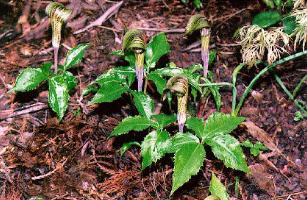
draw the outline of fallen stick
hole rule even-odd
[[[121,1],[116,4],[112,6],[101,16],[94,21],[92,22],[87,26],[79,30],[74,32],[74,34],[78,34],[87,30],[93,27],[102,25],[102,23],[103,23],[107,20],[112,16],[117,13],[119,9],[123,3],[123,1]]]
[[[8,119],[6,118],[11,118],[27,114],[47,109],[49,107],[45,104],[41,103],[37,103],[30,106],[24,107],[17,110],[8,110],[0,111],[0,121],[3,120]]]

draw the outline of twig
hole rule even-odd
[[[37,103],[30,106],[22,108],[21,109],[16,111],[12,110],[8,110],[0,111],[0,121],[5,119],[19,116],[35,112],[42,110],[44,110],[48,108],[49,107],[45,104],[41,103]]]
[[[121,1],[119,2],[108,9],[104,14],[84,28],[81,29],[75,32],[74,33],[74,34],[78,34],[87,30],[93,27],[102,25],[102,23],[103,23],[107,20],[112,16],[117,13],[117,12],[123,3],[123,1]]]
[[[184,33],[185,31],[185,29],[183,28],[171,29],[155,28],[138,27],[133,27],[136,29],[145,31],[156,32],[173,33]],[[103,26],[98,26],[98,27],[109,30],[116,32],[120,32],[124,30],[125,29],[117,29],[109,27]]]
[[[45,174],[37,176],[31,177],[32,180],[38,180],[43,179],[47,177],[52,175],[53,174],[57,171],[64,166],[67,161],[67,157],[60,165],[56,165],[58,166],[53,170]]]

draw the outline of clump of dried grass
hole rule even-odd
[[[293,36],[295,37],[294,43],[294,47],[296,50],[297,45],[302,44],[303,46],[304,51],[305,49],[305,45],[307,41],[307,11],[306,4],[304,0],[296,0],[294,5],[294,9],[291,15],[291,16],[295,17],[297,25],[292,35]]]
[[[251,67],[251,66],[255,65],[257,61],[264,60],[267,54],[266,59],[269,64],[271,64],[275,61],[280,58],[281,54],[287,52],[286,48],[289,43],[289,37],[286,33],[282,32],[282,28],[275,28],[266,30],[256,25],[249,25],[241,28],[238,32],[237,36],[240,40],[240,43],[243,49],[241,50],[243,62],[244,63]]]

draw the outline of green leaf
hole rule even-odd
[[[232,116],[228,114],[220,113],[216,112],[209,116],[206,122],[204,127],[204,131],[201,135],[200,137],[204,139],[210,138],[220,134],[226,134],[230,133],[235,129],[236,129],[238,125],[242,123],[245,119],[246,118],[242,117]]]
[[[197,71],[203,70],[203,66],[200,64],[196,64],[192,65],[186,68],[187,72],[190,73],[195,73]]]
[[[166,83],[167,81],[161,76],[159,74],[153,73],[149,73],[148,78],[147,76],[148,80],[149,80],[153,81],[157,88],[157,91],[160,92],[158,93],[162,95],[163,93],[164,87],[165,89]]]
[[[239,142],[235,138],[228,134],[217,134],[213,137],[209,138],[206,142],[211,147],[214,154],[218,159],[222,160],[226,167],[228,167],[245,172],[249,171],[248,170],[248,167],[241,147]]]
[[[134,141],[130,142],[124,143],[120,149],[120,155],[123,156],[126,151],[130,149],[133,145],[137,146],[141,146],[140,145],[138,142]]]
[[[166,55],[170,50],[170,46],[167,40],[166,34],[162,32],[157,34],[149,41],[149,42],[146,48],[145,56],[146,58],[145,60],[148,67],[153,68],[162,56]]]
[[[43,63],[40,68],[41,68],[43,73],[44,73],[46,77],[48,77],[54,73],[51,71],[52,63],[48,62],[45,63]]]
[[[189,143],[191,144],[183,145],[181,149],[176,152],[174,162],[173,184],[172,185],[171,195],[180,187],[189,180],[192,176],[197,174],[203,164],[205,156],[205,152],[204,148],[202,144],[194,143]]]
[[[144,139],[144,140],[141,145],[142,165],[142,170],[143,170],[164,156],[165,152],[165,150],[170,144],[169,137],[169,133],[165,131],[151,131]]]
[[[167,126],[175,122],[177,119],[175,115],[157,114],[159,115],[154,115],[153,114],[152,119],[158,123],[158,127],[161,129],[162,129]]]
[[[297,26],[296,19],[294,16],[290,16],[288,17],[287,17],[282,20],[283,22],[283,31],[289,35],[291,35],[293,33]]]
[[[188,118],[186,122],[186,127],[191,130],[193,130],[198,137],[202,138],[202,137],[204,133],[204,122],[203,120],[199,118],[191,117],[192,118]]]
[[[167,150],[168,153],[175,153],[179,150],[183,148],[184,148],[185,145],[191,144],[200,143],[199,139],[195,136],[189,133],[177,133],[176,136],[175,134],[171,140],[171,144]]]
[[[210,193],[215,196],[219,197],[220,200],[229,200],[229,196],[227,192],[225,187],[215,175],[213,172],[212,175],[209,188]]]
[[[15,86],[13,87],[12,91],[19,92],[25,92],[33,90],[37,88],[41,82],[48,79],[48,75],[45,74],[41,68],[27,68],[23,70],[22,71],[18,76],[16,80]]]
[[[93,83],[89,84],[82,92],[82,96],[86,96],[91,93],[96,93],[98,90],[99,89],[97,84]]]
[[[273,0],[262,0],[264,4],[265,2],[266,6],[272,9],[275,7]]]
[[[134,98],[133,100],[134,100],[135,107],[136,107],[140,115],[141,115],[148,118],[148,119],[153,115],[154,103],[152,99],[147,95],[142,92],[132,91],[132,94]]]
[[[98,103],[111,102],[121,97],[123,93],[127,92],[129,89],[130,88],[126,87],[115,81],[111,81],[107,82],[101,86],[91,101],[91,103]]]
[[[112,55],[119,56],[120,57],[124,56],[124,51],[122,50],[114,50],[116,51],[112,51],[111,54]]]
[[[130,67],[116,67],[109,70],[105,73],[99,76],[95,81],[97,83],[101,86],[111,81],[111,82],[116,81],[123,84],[128,84],[129,86],[134,82],[135,78],[135,73],[134,68]]]
[[[68,51],[64,65],[64,71],[70,68],[71,68],[76,65],[79,64],[84,56],[85,50],[90,46],[87,44],[80,44]]]
[[[76,79],[71,72],[65,71],[63,75],[64,78],[66,82],[68,88],[68,92],[69,91],[75,88],[77,84],[77,80]]]
[[[60,121],[62,119],[67,109],[68,105],[69,96],[68,91],[69,91],[68,88],[67,83],[63,75],[58,75],[49,79],[49,89],[48,100],[49,104],[52,109],[57,115]]]
[[[128,117],[126,118],[120,123],[115,127],[111,134],[111,136],[117,136],[125,134],[131,131],[141,131],[146,129],[150,127],[151,126],[156,126],[156,124],[149,119],[145,117],[141,116],[134,116],[132,117]]]
[[[201,87],[200,89],[199,83],[200,75],[192,72],[193,70],[192,68],[188,69],[184,69],[176,67],[166,67],[168,68],[164,68],[158,69],[150,73],[156,74],[162,77],[166,76],[167,77],[171,77],[179,75],[182,75],[188,78],[189,84],[193,87],[198,91],[201,92]]]
[[[213,86],[208,86],[209,89],[214,99],[216,106],[217,110],[219,111],[221,107],[221,95],[219,91],[220,88],[217,86],[211,85]],[[213,83],[207,79],[205,79],[205,83],[209,84]]]
[[[261,151],[268,150],[268,148],[260,142],[258,141],[254,144],[249,140],[245,140],[242,144],[241,142],[241,146],[249,148],[250,150],[251,155],[253,155],[255,157],[259,155]]]
[[[216,50],[210,50],[209,53],[209,65],[213,64],[216,58],[217,53]]]
[[[193,5],[194,5],[196,9],[201,9],[203,6],[201,0],[193,0]]]
[[[281,21],[282,17],[279,12],[275,11],[265,11],[256,15],[253,19],[252,23],[253,25],[257,25],[263,28],[266,28],[271,26]]]

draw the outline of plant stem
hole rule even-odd
[[[296,97],[298,92],[299,92],[302,87],[304,82],[307,78],[307,73],[300,81],[297,85],[293,91],[292,96],[293,94],[294,99]]]
[[[58,57],[59,47],[54,47],[54,67],[55,75],[57,73],[58,63]]]
[[[303,113],[302,114],[306,113],[306,109],[299,104],[299,103],[294,97],[291,93],[286,87],[280,78],[277,74],[273,73],[274,77],[276,81],[287,95],[290,100],[294,101],[294,103],[298,109],[301,109],[299,110]]]
[[[242,96],[241,97],[239,102],[233,114],[236,116],[237,116],[246,98],[249,94],[253,87],[256,83],[260,77],[270,70],[276,67],[276,66],[292,60],[302,56],[307,55],[307,51],[302,51],[304,52],[299,52],[295,54],[289,56],[279,60],[272,64],[267,66],[258,73],[250,83],[245,90]]]
[[[234,70],[232,76],[232,87],[233,85],[232,94],[232,115],[234,115],[235,110],[236,106],[237,92],[236,86],[237,76],[240,71],[245,65],[242,63],[238,65]]]
[[[222,86],[220,87],[224,86],[228,86],[232,87],[233,86],[232,83],[224,82],[221,82],[217,83],[207,83],[199,84],[199,86]]]
[[[207,28],[203,28],[201,31],[201,55],[203,64],[204,72],[204,77],[207,77],[208,72],[209,58],[209,45],[210,33],[210,29]]]
[[[139,93],[141,91],[142,91],[143,86],[144,72],[144,56],[145,56],[143,52],[141,53],[135,53],[136,63],[136,70],[135,68],[136,73],[138,88]]]

